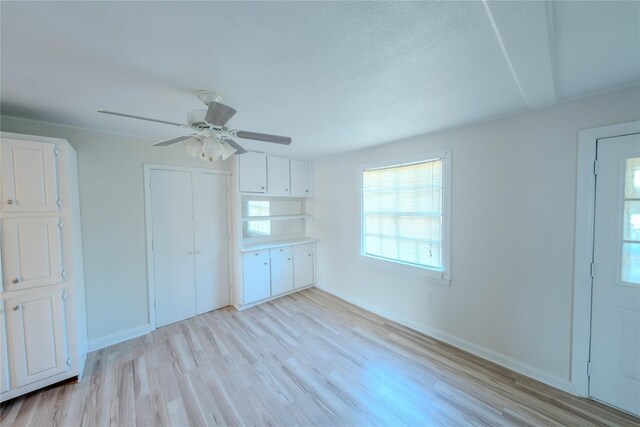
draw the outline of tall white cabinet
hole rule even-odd
[[[81,378],[87,351],[86,320],[76,153],[66,140],[6,133],[0,133],[0,161],[1,191],[0,220],[2,231],[2,273],[0,326],[1,342],[0,384],[2,402],[45,386],[73,377]]]

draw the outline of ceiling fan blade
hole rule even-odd
[[[235,154],[239,155],[247,152],[247,150],[246,150],[236,142],[234,140],[227,138],[225,138],[224,141],[236,150]]]
[[[287,145],[291,144],[292,141],[290,137],[280,136],[275,135],[252,132],[244,131],[235,131],[235,135],[240,138],[267,142],[280,144]]]
[[[236,114],[236,110],[224,104],[217,102],[213,101],[208,104],[208,108],[205,117],[205,121],[210,124],[217,126],[223,126]]]
[[[179,123],[149,118],[133,115],[121,113],[105,110],[97,110],[97,112],[105,114],[113,115],[142,120],[161,123],[175,126],[184,127],[188,127],[187,125]]]
[[[166,146],[170,145],[186,140],[193,138],[192,134],[191,136],[185,136],[179,137],[153,144],[153,146]]]

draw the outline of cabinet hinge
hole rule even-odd
[[[593,262],[591,262],[590,267],[590,275],[593,279],[595,276],[595,263]]]
[[[591,376],[592,372],[591,363],[591,361],[588,361],[587,364],[587,375],[590,376]]]
[[[68,299],[68,295],[66,291],[63,291],[61,296],[63,300],[64,300]]]
[[[62,207],[62,203],[61,199],[57,199],[56,203],[58,207]]]
[[[598,171],[598,161],[596,160],[594,160],[593,169],[593,174],[596,175],[597,175]]]
[[[69,357],[66,361],[67,366],[71,366],[72,362],[72,359],[70,358]]]
[[[53,151],[55,156],[58,156],[59,154],[59,150],[56,146]]]

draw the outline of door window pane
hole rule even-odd
[[[635,158],[630,158],[626,160],[625,179],[625,198],[640,198],[640,157]]]
[[[640,284],[640,243],[623,243],[622,258],[622,270],[621,275],[622,281],[631,283]]]
[[[633,240],[640,241],[640,201],[625,201],[624,212],[624,229],[623,240]]]

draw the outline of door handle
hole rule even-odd
[[[21,281],[20,280],[19,278],[15,278],[12,280],[12,284],[17,284]]]
[[[22,304],[19,304],[15,306],[11,309],[14,311],[18,311],[20,308],[21,310]]]
[[[11,199],[8,199],[7,202],[7,204],[11,205],[15,203],[15,201]]]

